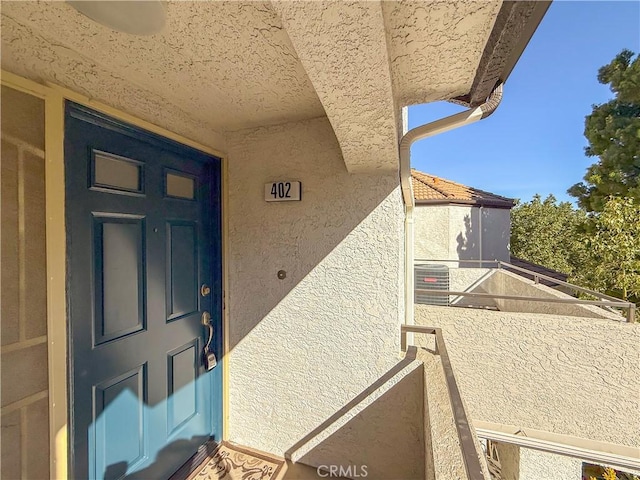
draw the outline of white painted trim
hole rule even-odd
[[[228,441],[229,429],[229,368],[230,341],[229,300],[229,260],[229,214],[229,166],[227,158],[222,158],[222,182],[221,200],[222,204],[222,263],[223,307],[223,332],[222,385],[223,389],[222,394],[223,423],[222,428],[222,438]]]
[[[523,447],[560,455],[568,456],[598,464],[602,464],[640,475],[640,448],[614,444],[532,429],[480,421],[473,421],[477,435],[482,438],[517,445]]]
[[[47,297],[47,323],[49,372],[50,474],[53,478],[68,478],[68,372],[67,339],[66,282],[66,245],[64,169],[64,98],[51,91],[45,98],[45,179],[46,193],[45,197],[46,221]]]

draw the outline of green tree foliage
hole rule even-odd
[[[602,211],[609,196],[632,198],[640,204],[640,54],[633,59],[634,53],[624,49],[612,62],[599,70],[598,79],[600,83],[609,85],[616,98],[602,105],[594,105],[591,114],[586,117],[584,133],[590,144],[585,150],[588,156],[597,156],[599,160],[588,168],[584,181],[573,186],[568,190],[569,194],[577,198],[580,206],[588,211]]]
[[[640,302],[640,205],[631,198],[610,197],[605,199],[602,212],[587,213],[581,209],[576,209],[568,202],[559,202],[550,194],[543,202],[537,194],[530,202],[519,203],[511,210],[511,253],[516,256],[568,274],[569,282],[636,303]]]
[[[535,195],[530,202],[522,203],[518,202],[511,212],[511,253],[515,256],[567,274],[573,277],[584,261],[587,254],[581,228],[585,222],[586,216],[584,211],[574,209],[570,202],[558,202],[554,196],[550,195],[543,201],[539,195]]]
[[[517,204],[512,211],[511,251],[516,256],[567,273],[571,282],[637,303],[640,301],[640,55],[624,49],[612,62],[599,70],[598,79],[600,83],[607,84],[615,95],[614,99],[602,105],[594,105],[591,114],[585,118],[585,135],[590,143],[585,153],[599,158],[588,170],[583,182],[570,187],[569,193],[578,199],[581,209],[576,209],[568,202],[558,203],[551,194],[543,202],[538,194],[530,202]]]
[[[583,282],[593,289],[611,294],[617,297],[637,303],[640,299],[640,205],[629,198],[610,197],[604,204],[603,211],[589,218],[585,234],[586,243],[589,254],[585,263],[581,270],[581,275]]]

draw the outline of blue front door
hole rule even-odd
[[[210,314],[214,334],[209,349],[220,360],[222,326],[220,160],[120,122],[69,101],[65,118],[65,161],[70,373],[70,453],[73,478],[112,479],[126,478],[167,479],[209,438],[219,439],[221,432],[221,365],[207,370],[204,357],[209,331],[202,323],[203,315]]]

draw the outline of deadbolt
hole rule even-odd
[[[210,294],[211,290],[209,286],[206,284],[202,284],[200,291],[201,295],[202,296],[204,297]]]

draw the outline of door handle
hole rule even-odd
[[[208,338],[203,350],[203,356],[205,368],[208,371],[213,370],[217,364],[217,360],[214,353],[211,351],[210,346],[213,339],[214,333],[213,325],[212,325],[210,312],[204,311],[202,314],[202,324],[207,327],[208,333]]]

